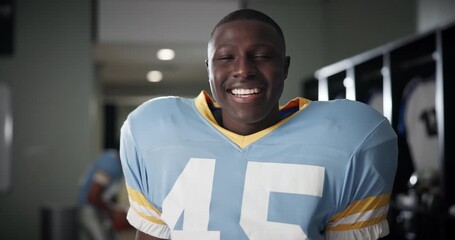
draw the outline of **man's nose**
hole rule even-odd
[[[235,77],[244,78],[249,78],[255,75],[256,75],[257,71],[256,65],[254,64],[254,60],[247,57],[236,58],[235,71]]]

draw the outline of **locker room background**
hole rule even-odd
[[[451,230],[455,227],[455,180],[453,174],[455,167],[453,160],[453,128],[450,123],[454,120],[449,111],[449,89],[454,78],[455,42],[455,21],[420,33],[397,40],[324,67],[315,72],[314,78],[304,83],[304,91],[315,100],[331,100],[339,98],[347,98],[369,104],[388,118],[398,135],[399,155],[397,174],[393,191],[389,219],[391,233],[387,239],[454,239],[455,236]]]
[[[73,206],[80,176],[105,143],[116,136],[106,136],[109,128],[117,129],[126,115],[137,103],[118,98],[120,89],[106,83],[100,78],[98,69],[102,67],[95,61],[93,52],[97,45],[94,35],[93,11],[97,9],[93,1],[42,1],[8,0],[0,3],[13,6],[11,15],[2,15],[2,24],[1,43],[0,68],[1,91],[9,104],[2,108],[3,116],[12,116],[13,132],[10,144],[1,143],[9,148],[2,152],[0,170],[1,177],[0,212],[0,239],[40,239],[43,230],[42,209],[49,204],[59,207]],[[381,98],[373,98],[382,85],[383,110],[398,130],[398,117],[405,87],[420,72],[425,78],[435,73],[435,89],[443,89],[435,92],[435,112],[437,116],[438,138],[438,148],[444,146],[444,153],[439,156],[445,178],[440,180],[439,190],[443,191],[442,207],[437,206],[437,211],[398,205],[392,208],[391,221],[399,221],[391,225],[393,239],[412,239],[419,236],[445,237],[452,221],[445,212],[451,202],[450,175],[446,172],[453,168],[453,163],[444,160],[452,156],[449,151],[450,127],[446,109],[448,94],[440,94],[449,90],[447,83],[451,73],[444,73],[453,65],[453,45],[443,45],[447,55],[432,55],[441,45],[434,45],[432,41],[453,40],[453,30],[447,25],[454,18],[455,4],[453,0],[417,0],[393,1],[319,0],[297,1],[289,0],[290,4],[282,4],[265,0],[247,1],[249,7],[267,12],[281,24],[286,34],[289,54],[292,58],[289,76],[283,97],[284,101],[299,95],[317,99],[321,89],[331,89],[327,94],[330,98],[355,97],[362,101]],[[409,182],[414,169],[407,140],[403,136],[399,142],[408,151],[400,151],[400,167],[395,194],[403,193],[403,199],[411,202]],[[129,88],[129,93],[149,91],[152,96],[173,94],[192,96],[207,86],[205,78],[183,87],[179,86]],[[323,76],[321,70],[331,68],[337,66],[329,76],[331,84],[320,88],[321,81],[314,82],[314,76]],[[350,76],[352,89],[345,91],[341,81]],[[386,61],[390,63],[389,80],[383,80],[387,72],[383,67]],[[444,58],[444,67],[435,59]],[[199,3],[210,5],[209,1],[199,0]],[[413,63],[413,59],[424,64]],[[219,1],[232,2],[237,6],[237,1]]]

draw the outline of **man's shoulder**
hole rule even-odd
[[[185,98],[174,96],[167,96],[165,97],[159,97],[151,99],[145,102],[140,105],[129,114],[129,118],[140,118],[144,117],[163,116],[167,114],[175,113],[177,110],[181,110],[182,108],[186,108],[190,106],[193,100]]]
[[[169,130],[169,128],[173,128],[184,125],[188,118],[195,115],[194,101],[192,99],[180,97],[159,97],[147,101],[139,106],[129,114],[123,126],[128,126],[130,132],[136,135],[149,134],[158,134],[158,132],[164,132]]]
[[[321,101],[313,101],[309,107],[306,118],[310,118],[315,125],[328,124],[335,127],[339,130],[345,131],[348,133],[367,133],[375,130],[380,125],[388,123],[387,118],[372,107],[362,102],[344,99],[337,99],[339,100]]]
[[[185,98],[176,96],[162,96],[164,97],[159,97],[153,98],[139,105],[135,110],[136,112],[139,111],[145,111],[151,109],[161,108],[165,108],[176,104],[180,102],[184,102],[190,100]]]
[[[322,101],[318,101],[312,102],[313,105],[317,105],[322,110],[330,112],[334,114],[340,115],[344,115],[347,117],[356,117],[360,115],[364,117],[368,116],[374,118],[380,119],[384,119],[384,115],[380,113],[372,107],[365,103],[358,101],[351,100],[347,99],[335,99],[337,100]]]

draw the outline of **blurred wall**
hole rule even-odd
[[[13,57],[0,57],[0,81],[5,81],[11,86],[13,119],[14,123],[12,159],[12,186],[9,193],[0,195],[0,239],[40,239],[40,212],[41,206],[50,202],[66,205],[75,202],[78,181],[88,162],[92,160],[97,143],[97,137],[95,131],[97,104],[95,96],[96,89],[92,74],[91,14],[91,0],[43,0],[39,1],[25,0],[16,0],[15,33],[15,51]]]
[[[302,95],[302,82],[310,78],[316,69],[335,62],[381,45],[415,33],[416,19],[416,4],[414,0],[404,0],[400,1],[388,0],[372,0],[368,1],[356,0],[333,0],[319,1],[315,0],[303,1],[291,1],[293,4],[283,4],[277,1],[258,1],[252,0],[248,3],[248,7],[264,11],[272,16],[282,27],[287,41],[288,53],[291,57],[291,67],[282,98],[282,104],[295,97]]]
[[[417,28],[418,32],[423,32],[428,31],[436,27],[455,21],[455,0],[418,0],[417,17],[418,15]]]
[[[402,0],[398,1],[390,0],[371,0],[367,1],[357,0],[331,0],[325,2],[324,15],[324,24],[325,28],[324,35],[324,65],[330,64],[385,44],[413,34],[415,33],[416,25],[416,0]]]
[[[291,58],[291,62],[287,80],[286,79],[283,95],[281,99],[281,105],[292,99],[301,95],[301,82],[305,76],[312,75],[314,70],[323,64],[323,51],[324,47],[323,34],[323,10],[324,4],[321,4],[321,1],[296,1],[292,5],[284,4],[279,1],[251,1],[247,7],[257,9],[263,11],[276,20],[283,30],[286,39],[287,49],[287,53]]]

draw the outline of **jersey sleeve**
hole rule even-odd
[[[388,235],[389,231],[387,216],[389,206],[389,202],[395,176],[397,164],[398,150],[395,133],[387,120],[384,120],[367,138],[352,157],[351,162],[347,168],[346,179],[344,185],[343,194],[338,211],[329,220],[325,230],[326,239],[346,240],[351,239],[377,239]]]
[[[128,211],[127,218],[130,224],[138,230],[152,236],[165,239],[170,239],[170,229],[161,219],[161,211],[155,207],[148,197],[151,191],[145,178],[146,174],[143,165],[141,154],[135,141],[131,129],[130,121],[126,120],[121,130],[121,136],[120,153],[122,166],[125,177],[126,184],[130,206]]]

